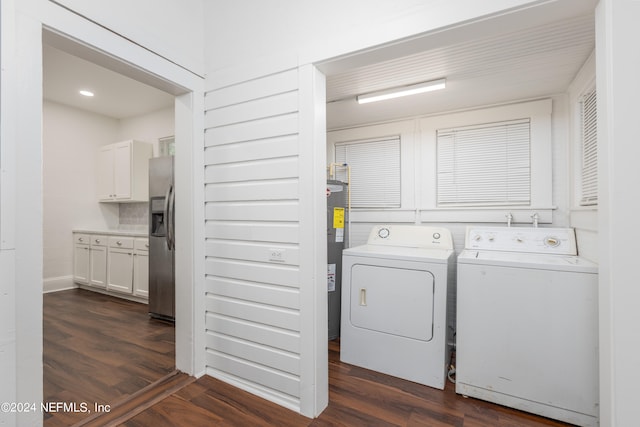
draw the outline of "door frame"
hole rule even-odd
[[[201,294],[204,283],[196,278],[205,276],[195,259],[204,257],[204,243],[194,237],[204,234],[204,210],[195,209],[198,203],[204,204],[203,191],[198,192],[193,182],[203,182],[204,167],[203,163],[204,78],[193,73],[116,34],[91,23],[84,22],[82,27],[48,19],[42,23],[40,40],[44,39],[67,52],[174,95],[175,125],[175,142],[176,234],[180,236],[176,243],[176,369],[189,374],[199,376],[204,372],[204,359],[199,350],[205,337],[197,335],[205,327],[199,327],[196,314],[203,311],[196,295]],[[37,110],[41,121],[41,104]],[[75,20],[84,18],[70,14]],[[42,44],[37,49],[42,56]],[[41,69],[38,81],[42,81]]]
[[[8,317],[14,339],[7,344],[15,358],[2,359],[10,364],[4,368],[14,371],[7,391],[14,401],[42,401],[42,294],[43,290],[42,169],[42,59],[43,37],[53,34],[94,56],[93,60],[115,68],[118,72],[175,94],[176,140],[176,228],[181,237],[177,242],[176,271],[176,368],[195,377],[204,373],[204,330],[204,319],[196,315],[202,312],[204,265],[204,240],[196,236],[204,236],[204,209],[196,208],[203,205],[203,190],[193,184],[203,181],[204,169],[202,165],[204,105],[204,78],[110,30],[49,2],[39,2],[35,4],[10,2],[2,8],[2,133],[1,218],[1,260],[3,275],[8,278],[7,289],[10,299],[5,299],[15,311],[15,316]],[[41,414],[16,414],[17,424],[39,425],[42,421]]]

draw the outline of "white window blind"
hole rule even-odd
[[[399,208],[401,204],[400,194],[400,136],[396,136],[388,138],[353,142],[337,143],[335,147],[335,159],[337,163],[348,164],[351,170],[350,188],[351,194],[351,206],[355,208]],[[337,175],[339,180],[347,181],[346,172]]]
[[[581,195],[580,205],[584,206],[593,205],[597,205],[598,199],[597,172],[597,114],[596,91],[594,90],[584,96],[581,103],[582,145]]]
[[[507,205],[529,205],[531,200],[530,135],[530,119],[512,121],[441,130],[437,130],[437,206],[484,206]]]

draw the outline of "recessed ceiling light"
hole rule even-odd
[[[90,91],[86,90],[80,90],[79,93],[84,96],[89,97],[93,97],[94,95],[94,93]]]

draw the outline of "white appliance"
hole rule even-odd
[[[598,310],[597,265],[577,256],[574,230],[565,228],[469,227],[467,231],[465,248],[458,257],[457,298],[456,392],[518,409],[582,426],[598,426]]]
[[[452,281],[455,270],[455,258],[451,233],[446,228],[402,225],[378,225],[373,228],[366,245],[350,248],[343,251],[342,309],[341,324],[341,361],[433,387],[443,389],[451,350],[449,343],[452,329],[448,323],[447,312],[448,293],[454,292]]]

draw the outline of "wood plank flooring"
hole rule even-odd
[[[175,342],[173,325],[150,319],[146,305],[80,289],[45,294],[43,306],[43,371],[43,392],[44,402],[74,402],[78,404],[85,402],[92,411],[95,404],[114,405],[173,371],[175,366]],[[65,411],[44,413],[44,423],[46,427],[69,426],[91,415],[79,408],[78,412]]]
[[[125,427],[166,426],[281,426],[285,427],[364,426],[442,427],[446,426],[469,427],[493,426],[504,427],[565,426],[566,424],[474,399],[455,395],[454,384],[447,382],[446,390],[442,391],[339,362],[339,343],[333,340],[329,345],[329,365],[330,399],[329,405],[317,419],[311,420],[240,390],[211,377],[203,377],[124,423]]]
[[[150,396],[159,394],[152,388],[133,396],[132,402],[122,402],[121,414],[92,419],[88,426],[119,425],[128,427],[167,426],[288,426],[292,427],[315,426],[399,426],[408,427],[421,426],[438,427],[442,426],[473,427],[495,426],[504,427],[566,426],[567,424],[482,401],[455,394],[454,384],[448,382],[444,391],[435,389],[339,362],[339,342],[332,340],[329,344],[329,405],[317,419],[312,420],[245,392],[216,379],[205,376],[195,381],[183,378],[184,384],[166,389],[155,404],[144,403],[134,409],[135,401],[150,402]],[[104,398],[112,392],[111,387],[116,387],[116,399],[124,397],[131,384],[142,383],[146,380],[123,380],[117,373],[114,377],[99,371],[94,379],[91,374],[94,363],[110,363],[96,356],[97,362],[78,364],[83,375],[63,374],[57,373],[45,382],[45,386],[56,391],[56,396],[80,398],[85,401]],[[119,303],[110,308],[116,312],[109,314],[107,306],[93,310],[62,313],[63,320],[55,322],[62,331],[46,339],[55,341],[57,346],[45,345],[45,360],[49,359],[47,349],[58,351],[62,341],[68,339],[74,345],[85,347],[82,341],[95,339],[94,332],[72,332],[74,326],[82,330],[85,326],[82,320],[70,320],[77,315],[92,315],[96,310],[106,324],[111,324],[110,316],[118,317]],[[125,348],[132,343],[128,339],[143,338],[142,332],[120,341],[118,334],[103,331],[99,335],[110,343],[98,345],[98,353],[107,348],[108,354],[114,354],[114,370],[122,361],[120,354],[132,354]],[[146,344],[137,344],[143,347],[159,347],[170,337],[160,338],[163,334],[158,332],[157,338]],[[59,418],[55,414],[44,423],[48,427],[62,425]],[[45,312],[58,308],[46,306],[56,300],[46,297]],[[149,362],[160,366],[161,362]],[[62,362],[56,362],[52,369]],[[176,390],[170,394],[166,390]],[[45,378],[48,372],[45,366]]]

